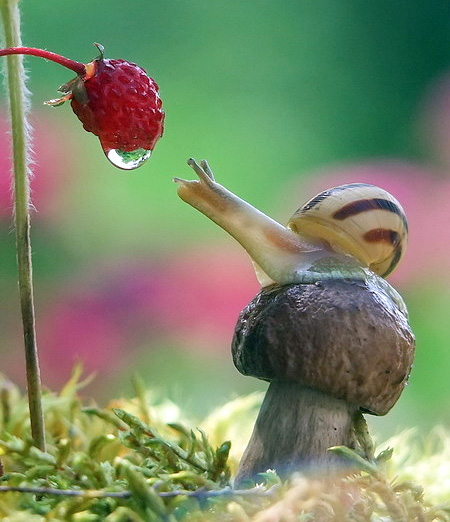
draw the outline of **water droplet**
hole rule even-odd
[[[146,149],[140,148],[133,151],[123,151],[119,149],[106,149],[105,147],[104,151],[106,156],[111,163],[115,166],[121,169],[126,170],[132,170],[137,168],[141,166],[151,155],[152,151]]]

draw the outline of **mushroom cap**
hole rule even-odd
[[[389,285],[376,276],[372,281],[338,279],[326,280],[311,284],[272,285],[263,289],[244,309],[239,316],[232,343],[233,362],[240,373],[266,380],[292,381],[332,395],[355,405],[367,412],[377,415],[385,415],[396,402],[407,382],[413,361],[415,346],[415,339],[404,312],[388,290]]]

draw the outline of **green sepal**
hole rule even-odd
[[[102,44],[94,42],[94,46],[98,49],[99,53],[99,55],[94,59],[97,60],[103,60],[104,58],[104,47]]]

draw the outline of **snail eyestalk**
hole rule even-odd
[[[35,444],[41,451],[46,451],[45,433],[41,397],[41,383],[36,338],[33,293],[31,251],[30,236],[30,193],[28,171],[28,160],[29,138],[27,130],[28,126],[26,115],[26,88],[24,84],[24,72],[20,56],[7,56],[7,71],[12,130],[14,177],[14,210],[19,288],[25,348],[26,370],[32,437]],[[20,33],[20,16],[17,0],[2,0],[0,5],[6,45],[11,48],[21,48]]]

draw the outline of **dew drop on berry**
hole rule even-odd
[[[152,151],[141,148],[137,149],[133,151],[125,151],[118,149],[112,149],[104,148],[105,155],[112,164],[117,167],[124,170],[132,170],[137,168],[141,166],[151,155]]]

